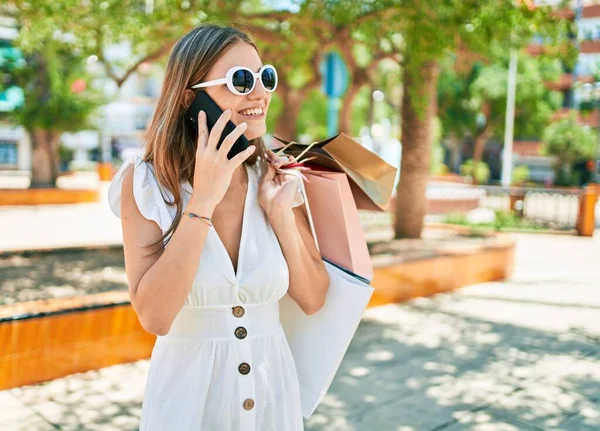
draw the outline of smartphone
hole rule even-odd
[[[198,115],[201,110],[205,111],[208,131],[210,132],[221,115],[223,111],[213,99],[204,91],[199,91],[186,113],[187,119],[190,123],[191,127],[197,132],[198,128]],[[241,152],[248,148],[249,142],[247,138],[242,134],[236,141],[227,155],[228,159],[231,159]],[[230,119],[225,126],[216,149],[220,148],[224,140],[236,127],[236,126]]]

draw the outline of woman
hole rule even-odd
[[[285,431],[304,429],[300,409],[299,385],[294,362],[279,320],[278,300],[287,292],[307,314],[316,313],[324,303],[329,280],[301,206],[292,206],[298,185],[295,178],[276,171],[286,161],[265,148],[261,138],[267,130],[265,121],[277,77],[273,70],[264,68],[256,47],[248,35],[236,29],[208,24],[198,27],[178,41],[170,54],[160,97],[146,135],[144,152],[124,164],[116,175],[108,192],[112,210],[122,219],[125,261],[131,302],[144,329],[158,336],[151,357],[139,430],[214,431],[234,430]],[[198,91],[206,91],[225,112],[209,134],[203,112],[198,117],[198,132],[183,117]],[[248,87],[212,82],[227,76],[228,70],[239,65],[261,74],[260,80],[243,71]],[[250,147],[230,160],[227,152],[242,133],[250,140]],[[217,150],[218,139],[228,118],[237,126]]]

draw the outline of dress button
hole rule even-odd
[[[254,407],[255,403],[254,400],[250,399],[246,399],[243,404],[244,409],[246,410],[250,410]]]
[[[247,335],[247,330],[243,327],[237,327],[235,331],[235,336],[239,339],[244,339]]]
[[[241,363],[238,368],[239,372],[243,375],[248,375],[251,369],[250,365],[244,362],[245,363]]]
[[[233,314],[235,317],[240,318],[245,314],[245,311],[243,307],[239,306],[236,306],[232,308]]]

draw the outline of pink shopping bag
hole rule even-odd
[[[305,183],[306,194],[312,213],[316,234],[322,257],[365,278],[370,281],[373,279],[373,268],[366,241],[359,219],[359,215],[348,178],[345,173],[322,171],[303,171],[310,182]]]

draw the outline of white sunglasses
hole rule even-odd
[[[218,79],[196,84],[190,87],[193,89],[226,84],[229,90],[236,95],[247,95],[254,89],[257,80],[260,79],[262,85],[268,92],[272,92],[277,88],[278,78],[276,70],[273,65],[263,65],[259,71],[255,73],[247,67],[237,66],[230,69],[227,73],[225,78]]]

